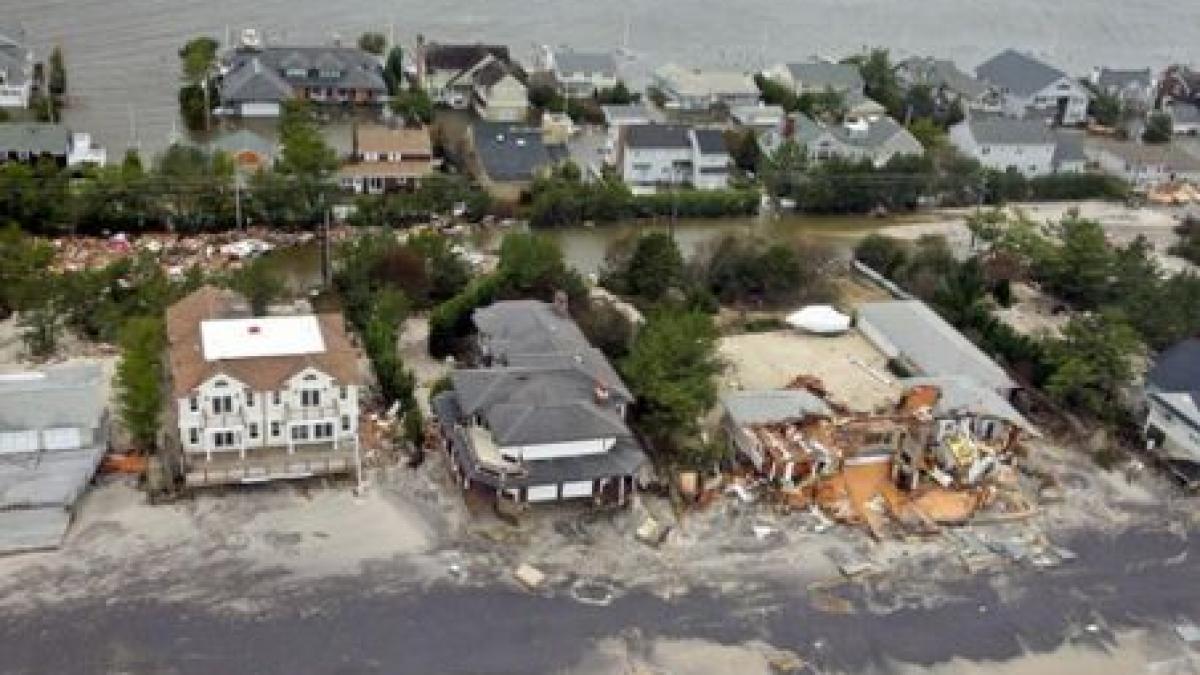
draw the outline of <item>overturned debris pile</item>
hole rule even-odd
[[[824,387],[814,378],[799,377],[784,391],[735,392],[724,397],[726,430],[737,454],[751,464],[756,472],[773,485],[775,499],[797,509],[815,505],[837,521],[863,525],[880,540],[896,529],[903,534],[927,534],[937,532],[941,526],[963,524],[982,514],[999,519],[1019,518],[1033,512],[1021,494],[1013,465],[1021,455],[1021,438],[1036,432],[1020,414],[999,395],[962,378],[930,378],[905,380],[906,391],[893,410],[875,413],[852,412],[827,400]]]

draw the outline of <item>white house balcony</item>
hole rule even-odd
[[[344,411],[344,407],[338,403],[313,406],[308,406],[292,404],[285,406],[286,417],[290,420],[337,420]]]

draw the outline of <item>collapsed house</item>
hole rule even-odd
[[[1009,490],[1013,480],[1011,466],[1021,452],[1021,439],[1037,432],[1002,396],[966,377],[904,379],[905,390],[894,410],[881,413],[854,412],[830,402],[810,389],[732,392],[724,396],[724,426],[734,452],[762,478],[778,486],[778,497],[794,507],[817,506],[839,521],[865,524],[876,537],[882,538],[888,528],[887,516],[907,531],[933,531],[940,525],[967,522],[977,510],[1000,502],[1004,511],[1022,510],[1024,503]]]

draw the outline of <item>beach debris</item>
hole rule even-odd
[[[531,591],[537,590],[546,582],[546,575],[539,569],[527,563],[523,563],[516,568],[513,574],[517,581]]]
[[[635,533],[636,538],[643,543],[653,547],[659,546],[665,539],[670,530],[670,526],[665,524],[661,523],[651,516],[647,516]]]

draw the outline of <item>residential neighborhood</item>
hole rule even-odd
[[[124,138],[94,120],[98,84],[73,35],[32,21],[0,24],[0,626],[0,672],[1014,672],[1188,672],[1200,666],[1195,510],[1200,483],[1200,70],[1152,52],[1086,65],[1062,43],[834,47],[761,37],[735,49],[645,44],[664,29],[621,7],[609,27],[512,39],[511,28],[450,6],[441,22],[368,21],[347,8],[345,23],[298,31],[290,24],[195,29],[156,53],[171,134],[148,133],[162,112],[123,105]]]

